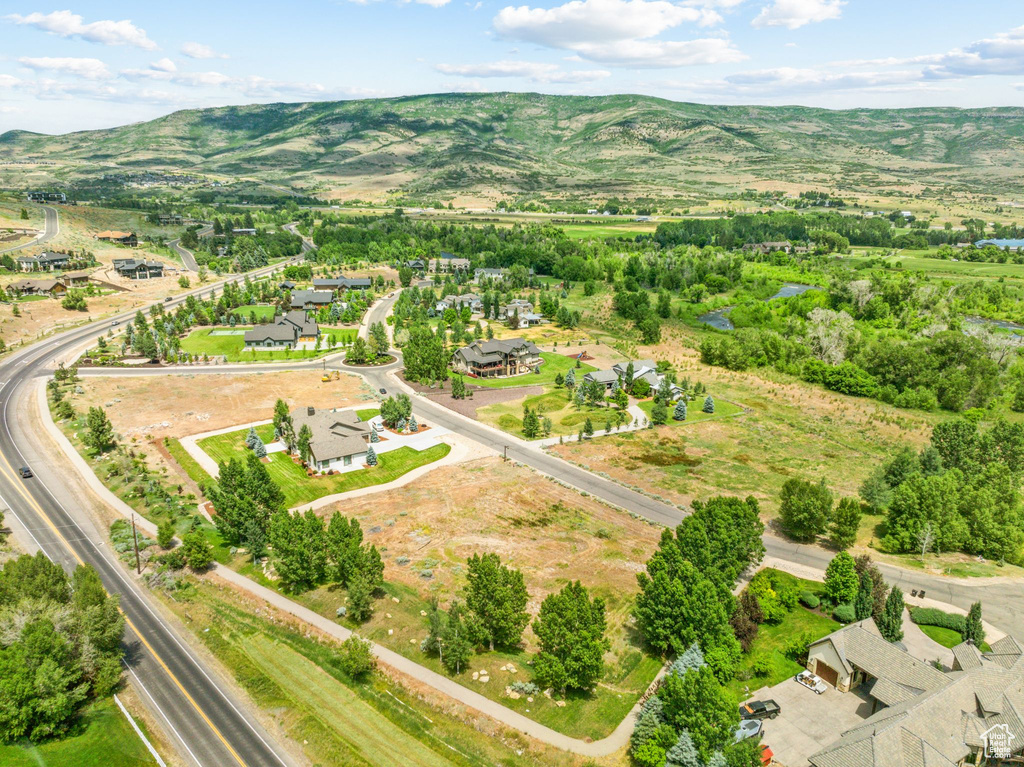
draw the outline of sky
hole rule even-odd
[[[680,101],[723,104],[797,104],[830,108],[942,106],[1024,106],[1024,9],[1018,0],[530,0],[410,0],[293,0],[287,3],[181,0],[168,3],[85,2],[51,7],[24,0],[2,0],[0,11],[0,132],[16,128],[52,134],[120,125],[152,118],[181,109],[236,104],[365,98],[445,92],[523,91],[588,95],[639,93]]]

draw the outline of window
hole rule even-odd
[[[346,466],[350,466],[352,463],[352,456],[350,455],[346,455],[343,459],[343,464]]]

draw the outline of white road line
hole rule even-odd
[[[149,740],[139,727],[135,720],[128,711],[115,693],[114,699],[118,707],[127,719],[138,736],[143,742],[160,767],[167,767],[165,762]]]

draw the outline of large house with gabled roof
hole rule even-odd
[[[501,377],[514,376],[534,372],[542,362],[539,348],[533,343],[522,338],[479,340],[457,350],[453,355],[451,365],[456,372],[476,377]]]
[[[343,471],[365,466],[371,428],[369,423],[361,421],[355,410],[337,410],[319,409],[309,406],[294,409],[291,413],[293,428],[297,434],[304,426],[308,426],[312,435],[309,444],[310,455],[308,465],[317,471]]]
[[[278,348],[294,348],[301,343],[315,343],[320,331],[317,323],[308,317],[304,311],[296,310],[275,318],[273,322],[259,325],[244,333],[244,347],[273,349]]]

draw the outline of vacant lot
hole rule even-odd
[[[565,389],[548,386],[543,393],[518,398],[510,401],[488,405],[477,409],[476,418],[482,422],[496,427],[517,436],[523,437],[522,428],[522,417],[526,406],[552,421],[551,436],[577,434],[589,417],[595,430],[604,429],[607,418],[615,419],[618,411],[612,407],[594,406],[584,405],[579,409],[571,402]],[[625,423],[633,420],[630,415]]]
[[[178,437],[225,428],[236,424],[270,419],[275,401],[281,397],[292,407],[311,405],[320,408],[346,407],[374,399],[373,395],[358,376],[344,374],[337,380],[322,383],[319,371],[283,371],[254,374],[222,375],[207,374],[134,377],[84,377],[81,383],[84,393],[72,396],[72,403],[80,411],[90,406],[104,407],[118,432],[126,436]]]
[[[656,674],[661,662],[641,653],[629,617],[637,587],[636,576],[655,547],[661,530],[537,476],[527,469],[489,458],[441,468],[402,488],[350,500],[318,512],[328,518],[336,509],[359,520],[367,541],[381,548],[389,597],[376,603],[374,618],[362,626],[346,623],[364,635],[438,671],[439,661],[418,648],[428,628],[423,614],[433,595],[446,607],[466,584],[466,560],[472,555],[492,551],[523,573],[530,598],[527,610],[534,615],[546,595],[577,579],[606,601],[611,650],[606,656],[606,674],[593,695],[571,696],[563,708],[542,695],[514,700],[504,695],[505,685],[532,678],[528,662],[535,639],[530,628],[525,629],[523,650],[487,653],[473,657],[466,672],[456,677],[460,682],[558,730],[579,737],[603,738],[619,723]],[[346,600],[345,591],[327,586],[294,598],[332,619]],[[489,671],[491,682],[473,681],[472,672]],[[240,567],[250,577],[263,578],[248,565]],[[500,670],[511,662],[516,672]]]

